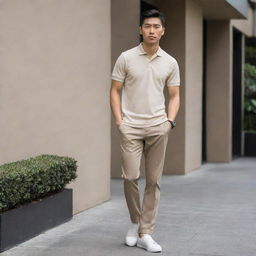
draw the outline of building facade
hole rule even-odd
[[[140,41],[138,25],[141,11],[153,7],[157,8],[166,15],[166,32],[160,43],[161,47],[176,58],[180,66],[181,80],[181,105],[177,120],[177,128],[170,133],[164,170],[164,174],[185,174],[199,168],[203,162],[230,162],[235,155],[242,155],[242,137],[240,136],[243,77],[243,48],[244,36],[255,36],[255,14],[253,1],[239,0],[100,0],[56,0],[52,1],[28,0],[1,0],[0,5],[0,39],[1,64],[0,69],[1,156],[0,163],[10,162],[42,154],[56,154],[74,157],[78,162],[78,179],[68,186],[74,189],[74,214],[103,202],[111,198],[110,187],[111,178],[121,178],[118,132],[113,121],[109,101],[109,92],[111,84],[111,72],[115,61],[121,52],[137,45]]]

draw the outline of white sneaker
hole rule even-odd
[[[134,223],[133,222],[131,226],[128,230],[125,238],[125,244],[129,246],[136,246],[137,241],[138,237],[138,230],[139,224]]]
[[[150,252],[161,252],[162,250],[161,246],[157,243],[155,242],[151,236],[152,235],[146,234],[145,233],[142,237],[138,237],[137,242],[137,246],[146,250]]]

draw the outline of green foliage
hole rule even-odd
[[[248,63],[255,65],[256,65],[256,48],[252,46],[246,46],[245,49],[245,62]]]
[[[252,65],[251,65],[247,63],[245,66],[244,75],[245,73],[245,89],[244,112],[244,126],[245,130],[256,130],[256,66]]]
[[[77,178],[76,170],[77,171],[76,159],[54,155],[41,155],[39,156],[14,162],[4,164],[0,166],[0,211],[4,211],[32,201],[40,199],[46,196],[63,190],[66,184]]]

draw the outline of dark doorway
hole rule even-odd
[[[233,31],[233,103],[232,110],[233,114],[232,131],[232,154],[233,158],[235,158],[241,156],[242,150],[242,94],[242,40],[242,36],[241,32],[240,32],[234,28]]]
[[[205,20],[203,20],[203,73],[203,79],[202,77],[203,82],[202,93],[202,163],[206,162],[207,160],[207,156],[206,137],[206,74],[207,70],[206,63],[206,52],[207,42],[206,37],[207,21]]]
[[[147,10],[154,9],[160,10],[155,6],[153,5],[143,1],[139,2],[141,3],[141,13]]]

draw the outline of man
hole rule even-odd
[[[162,174],[169,131],[176,126],[175,119],[180,105],[179,92],[180,78],[178,65],[176,60],[159,47],[159,42],[165,31],[165,22],[164,15],[155,9],[146,11],[142,15],[141,22],[139,27],[143,40],[138,46],[121,53],[116,62],[112,74],[112,83],[110,91],[110,101],[111,107],[120,136],[120,144],[122,164],[122,174],[121,176],[124,180],[124,192],[132,224],[127,233],[125,239],[126,246],[137,246],[145,249],[151,252],[162,252],[161,246],[153,240],[152,235],[154,228],[159,205],[160,193],[160,182]],[[146,184],[141,208],[139,194],[138,181],[140,174],[140,162],[143,152],[145,157],[145,174]],[[168,89],[169,98],[168,109],[168,116],[165,110],[164,96],[163,91],[166,85]],[[120,102],[120,92],[122,88],[122,99]]]

